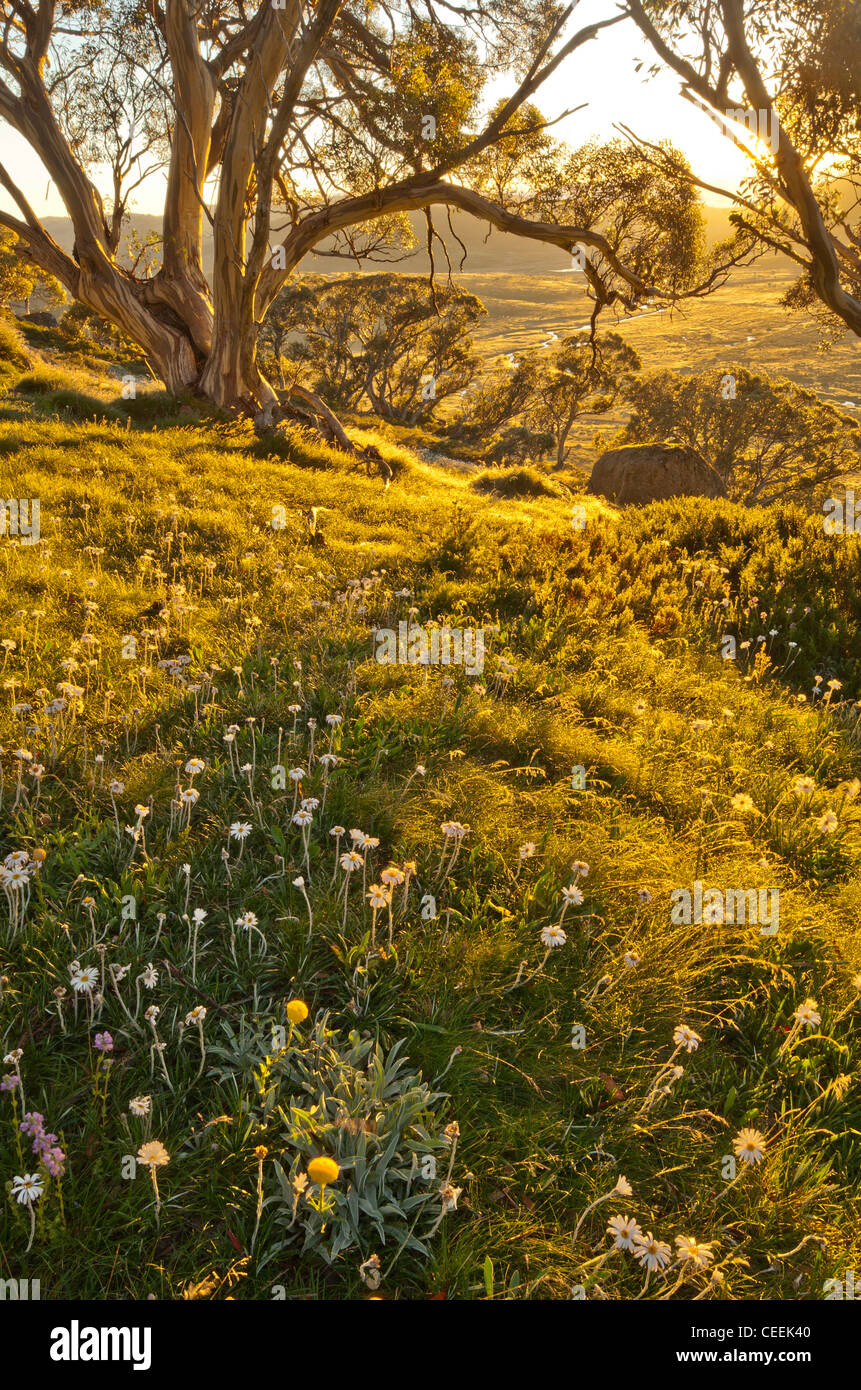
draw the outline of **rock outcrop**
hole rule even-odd
[[[727,490],[719,474],[696,451],[686,447],[660,444],[625,446],[605,452],[595,463],[587,488],[588,492],[601,496],[619,505],[640,504],[682,496],[726,497]]]

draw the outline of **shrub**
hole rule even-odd
[[[280,1153],[274,1164],[279,1190],[267,1200],[275,1209],[275,1224],[282,1237],[275,1251],[302,1237],[302,1252],[312,1250],[330,1264],[345,1251],[358,1251],[365,1259],[380,1245],[428,1254],[426,1242],[439,1223],[442,1207],[436,1160],[454,1152],[442,1131],[439,1102],[444,1098],[407,1067],[399,1042],[385,1055],[379,1043],[351,1031],[345,1044],[328,1027],[325,1015],[302,1043],[293,1029],[292,1040],[273,1057],[265,1059],[256,1077],[268,1145]],[[332,1157],[340,1169],[340,1176],[321,1196],[300,1182],[308,1163],[319,1154]]]
[[[185,398],[179,397],[160,389],[142,391],[131,399],[119,398],[115,404],[115,410],[139,423],[155,425],[182,422],[182,417],[188,415],[190,410],[194,412],[194,424],[207,415],[211,416],[216,412],[204,408],[201,402],[194,402],[190,395]]]
[[[63,414],[78,420],[103,420],[114,419],[118,416],[114,408],[98,398],[73,389],[63,388],[50,391],[44,397],[45,403],[51,411]]]
[[[861,657],[855,637],[861,617],[861,546],[856,536],[826,536],[820,518],[808,516],[800,505],[789,503],[748,509],[727,501],[685,498],[653,504],[625,520],[636,547],[649,554],[657,542],[663,547],[690,633],[715,649],[724,633],[733,635],[739,645],[739,667],[744,669],[761,646],[767,651],[772,673],[808,690],[817,674],[838,677],[851,689],[861,680]]]
[[[22,369],[30,366],[31,360],[22,336],[13,323],[4,317],[0,315],[0,365]]]
[[[537,469],[524,467],[509,470],[487,471],[471,482],[470,487],[477,492],[508,498],[550,496],[562,496],[561,489],[543,476]]]

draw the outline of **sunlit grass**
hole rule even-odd
[[[4,652],[0,672],[4,850],[45,851],[20,934],[0,918],[2,1051],[21,1047],[26,1102],[61,1139],[68,1171],[42,1198],[31,1252],[26,1208],[6,1201],[0,1219],[7,1274],[42,1279],[42,1298],[135,1297],[346,1298],[364,1295],[358,1265],[378,1253],[385,1296],[483,1298],[637,1297],[646,1271],[603,1235],[609,1217],[625,1211],[670,1245],[679,1234],[710,1243],[718,1269],[651,1275],[644,1297],[821,1298],[822,1281],[858,1258],[857,972],[861,971],[857,717],[850,678],[828,706],[794,677],[819,659],[818,628],[799,628],[805,661],[746,680],[742,665],[723,663],[683,560],[703,548],[695,532],[737,523],[719,503],[649,509],[633,520],[589,498],[585,530],[571,528],[571,498],[481,495],[464,475],[431,466],[384,431],[354,433],[393,464],[392,481],[288,428],[274,444],[240,424],[115,419],[93,424],[7,398],[0,436],[7,495],[41,498],[41,545],[0,544]],[[434,1124],[461,1127],[452,1180],[463,1191],[422,1254],[380,1242],[373,1229],[331,1265],[283,1235],[274,1201],[257,1210],[258,1145],[265,1146],[263,1193],[275,1197],[279,1131],[262,1113],[252,1077],[292,997],[345,1038],[352,1028],[404,1049],[411,1065],[449,1099],[435,1103]],[[405,621],[485,628],[485,674],[376,663],[372,630]],[[344,917],[332,826],[376,836],[367,883],[391,862],[417,864],[408,902],[388,950],[385,912],[370,950],[371,913],[354,881]],[[755,925],[673,925],[669,894],[698,880],[712,887],[779,887],[780,933],[769,938]],[[272,765],[308,766],[312,718],[318,756],[332,740],[339,759],[306,842],[291,820],[294,786],[272,787]],[[93,936],[130,972],[119,988],[140,1034],[108,985],[101,1015],[88,1027],[86,999],[55,1001],[73,960],[101,967]],[[734,584],[759,582],[766,556],[783,605],[808,603],[803,543],[781,556],[763,512],[761,551],[736,569]],[[145,1137],[127,1102],[152,1095],[150,1135],[166,1146],[157,1222],[148,1172],[124,1179],[121,1166]],[[681,1023],[703,1038],[666,1094],[646,1103]],[[766,1158],[731,1184],[721,1167],[744,1126],[766,1135]],[[559,918],[578,861],[583,902],[564,913],[565,945],[546,953],[539,934]],[[0,1095],[4,1186],[21,1170],[13,1136],[10,1094]],[[451,874],[440,874],[443,821],[470,825]],[[93,1035],[107,1029],[116,1043],[106,1085],[94,1091]],[[169,807],[192,756],[204,760],[190,814]],[[798,1006],[811,997],[823,1019],[782,1054]],[[19,793],[15,750],[23,745],[46,770]],[[624,1174],[634,1193],[599,1205],[571,1243],[580,1216]],[[49,730],[45,708],[63,681],[81,687]],[[144,850],[124,832],[152,797]],[[142,1011],[155,1002],[167,1084]],[[182,1021],[205,1004],[203,1075],[197,1028]],[[186,911],[207,911],[194,949]],[[242,849],[226,833],[236,820],[252,826]],[[150,961],[160,974],[152,991],[135,987]],[[250,910],[266,942],[234,926]],[[791,789],[800,774],[816,783],[803,802]],[[180,680],[158,662],[188,655]],[[309,793],[322,800],[323,774],[316,764]],[[423,894],[435,897],[436,916],[420,915]],[[838,817],[834,833],[817,828],[829,809]],[[585,1048],[571,1048],[573,1026],[585,1028]],[[137,899],[136,919],[121,918],[129,894]],[[304,875],[313,918],[293,879]],[[733,810],[743,792],[758,814]]]

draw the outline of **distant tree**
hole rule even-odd
[[[0,303],[7,308],[12,301],[27,301],[33,289],[36,277],[35,269],[26,265],[15,252],[17,239],[12,233],[0,231]]]
[[[665,281],[675,297],[701,293],[725,281],[731,252],[725,243],[707,250],[702,204],[696,188],[681,181],[674,169],[688,167],[683,155],[667,140],[658,147],[669,167],[658,168],[654,158],[622,138],[605,141],[593,140],[575,149],[558,144],[556,162],[546,183],[537,185],[528,207],[533,216],[600,229],[609,247],[598,254],[581,247],[584,272],[597,312],[606,306],[631,307],[630,294],[615,266],[621,258],[637,266],[639,274],[648,274],[647,267],[660,262]],[[750,245],[741,238],[734,253],[744,260]],[[700,288],[695,288],[698,276],[703,277]]]
[[[530,203],[536,189],[546,187],[557,178],[559,144],[548,134],[547,123],[540,110],[533,103],[526,103],[518,112],[516,120],[510,124],[510,133],[502,135],[497,144],[486,147],[470,165],[470,174],[475,186],[500,205],[510,207]],[[506,103],[502,98],[490,111],[491,120],[499,117]]]
[[[452,283],[437,284],[432,290],[422,277],[387,273],[372,276],[348,275],[330,281],[318,276],[305,276],[283,290],[271,308],[261,334],[263,361],[270,350],[274,368],[282,384],[284,358],[298,366],[324,401],[336,408],[357,407],[364,401],[382,418],[414,424],[429,419],[441,402],[464,390],[477,374],[481,363],[473,348],[470,329],[486,312],[478,298]]]
[[[529,402],[525,412],[526,423],[534,429],[549,432],[555,444],[557,464],[561,466],[565,460],[568,437],[576,419],[585,414],[603,414],[610,410],[627,387],[630,376],[642,368],[638,354],[618,335],[611,332],[590,342],[589,333],[582,332],[563,340],[554,360],[538,365]]]
[[[328,400],[335,405],[357,405],[361,393],[356,384],[354,358],[351,344],[355,337],[353,323],[357,315],[355,295],[348,293],[327,293],[332,283],[321,275],[304,275],[293,280],[278,294],[261,326],[258,342],[261,368],[275,378],[281,390],[288,389],[288,380],[295,381],[303,375],[310,380],[322,381]]]
[[[523,415],[533,397],[539,366],[536,353],[527,353],[513,361],[508,357],[498,359],[469,395],[461,414],[453,423],[454,430],[468,440],[486,440]]]
[[[514,361],[501,358],[472,394],[454,427],[466,440],[486,442],[488,461],[514,462],[554,449],[558,464],[564,463],[570,432],[576,419],[585,414],[606,414],[625,389],[629,375],[640,370],[640,357],[615,332],[593,338],[588,331],[582,330],[562,341],[554,358],[532,350]]]
[[[59,332],[69,345],[79,348],[86,348],[91,345],[117,357],[140,357],[140,351],[132,341],[124,336],[113,323],[89,311],[82,304],[75,302],[67,309],[59,322]]]
[[[819,486],[861,466],[861,431],[852,420],[811,392],[788,381],[736,367],[684,376],[668,370],[630,381],[627,393],[634,412],[617,442],[636,443],[656,441],[684,444],[696,449],[722,476],[732,497],[746,503],[766,503],[778,500],[808,500]]]
[[[488,464],[514,465],[528,463],[537,458],[541,458],[554,447],[554,435],[548,431],[542,432],[532,429],[525,425],[511,425],[489,438],[483,451],[483,461]]]

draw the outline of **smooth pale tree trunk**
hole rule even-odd
[[[243,339],[241,324],[221,316],[213,331],[212,348],[203,368],[197,388],[201,394],[219,406],[250,405],[257,404],[253,384],[253,373],[248,369],[253,363],[253,357]],[[260,401],[261,406],[267,402]]]
[[[259,371],[256,358],[257,328],[251,319],[247,296],[236,293],[213,312],[205,280],[186,266],[172,274],[165,265],[153,280],[142,286],[117,270],[103,254],[81,256],[77,296],[86,306],[115,324],[139,347],[167,390],[175,395],[191,391],[221,407],[258,410],[277,405],[278,396]]]

